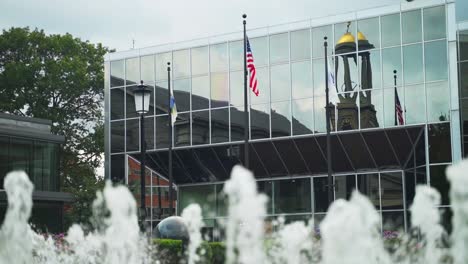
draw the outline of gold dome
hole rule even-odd
[[[355,38],[350,32],[346,32],[339,40],[337,43],[338,46],[338,44],[349,43],[353,43],[355,42]]]
[[[359,31],[358,32],[357,34],[358,38],[359,41],[366,40],[367,40],[363,33]]]

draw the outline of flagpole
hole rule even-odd
[[[171,98],[171,87],[170,72],[171,70],[170,65],[170,61],[166,64],[168,65],[167,69],[168,77],[168,140],[169,144],[168,151],[168,157],[169,189],[169,207],[170,215],[173,215],[173,196],[172,187],[173,183],[172,166],[172,151],[173,139],[172,132],[173,134],[172,123],[172,119]]]
[[[247,45],[246,40],[246,20],[247,15],[243,13],[242,18],[243,16],[243,31],[244,59],[244,165],[248,170],[249,168],[249,147],[248,143],[249,135],[249,124],[248,105],[248,101],[247,76],[246,53],[247,52],[246,45]]]
[[[331,140],[330,129],[331,131],[330,124],[330,102],[329,98],[328,69],[327,47],[328,45],[327,41],[327,37],[324,37],[324,45],[325,67],[325,77],[326,99],[326,134],[327,158],[328,186],[328,198],[329,206],[333,202],[334,198],[333,189],[332,166],[331,153]]]
[[[394,114],[395,126],[398,126],[398,123],[397,118],[398,118],[396,109],[397,101],[396,103],[397,97],[397,70],[395,70],[393,71],[394,75]]]

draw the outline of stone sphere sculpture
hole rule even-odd
[[[189,237],[188,231],[184,221],[182,217],[176,216],[172,216],[167,218],[166,218],[159,223],[156,228],[154,233],[156,238],[169,239],[188,241]]]

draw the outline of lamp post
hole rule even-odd
[[[140,186],[141,199],[140,206],[141,207],[140,216],[141,226],[143,227],[145,226],[146,212],[146,200],[145,190],[146,186],[145,181],[145,160],[146,150],[145,137],[144,118],[145,114],[149,112],[149,107],[151,94],[151,90],[141,81],[137,88],[134,92],[135,105],[136,111],[140,116],[140,136],[141,162],[140,173],[141,177]]]

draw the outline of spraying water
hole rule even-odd
[[[338,200],[333,203],[321,225],[321,239],[314,238],[314,221],[285,224],[282,220],[273,234],[265,235],[266,196],[257,192],[255,179],[250,172],[239,166],[234,167],[231,177],[225,184],[224,191],[228,198],[228,219],[226,223],[226,255],[227,263],[258,264],[268,263],[275,264],[306,263],[329,264],[391,264],[408,264],[412,263],[425,264],[468,264],[468,187],[468,178],[464,175],[468,168],[468,160],[459,164],[448,169],[448,177],[452,184],[451,196],[454,215],[453,220],[452,248],[448,249],[442,242],[445,234],[439,222],[440,218],[437,207],[440,203],[440,195],[430,187],[417,187],[413,205],[411,206],[413,230],[418,231],[418,239],[414,240],[411,235],[403,235],[400,240],[390,252],[386,250],[379,229],[381,220],[373,205],[366,197],[355,191],[349,201]],[[137,220],[136,202],[128,189],[122,186],[114,187],[108,182],[104,190],[98,193],[93,206],[93,217],[96,227],[94,231],[86,232],[78,225],[73,225],[68,231],[64,244],[59,245],[50,237],[46,238],[33,232],[28,223],[32,206],[32,196],[33,186],[24,172],[12,172],[5,177],[5,187],[8,198],[8,210],[3,224],[0,230],[0,263],[68,264],[77,263],[95,264],[108,263],[159,263],[164,259],[154,259],[154,250],[145,236],[140,233]],[[199,205],[192,205],[185,209],[182,215],[190,235],[190,242],[187,253],[188,263],[204,263],[200,230],[203,226],[202,212]]]

